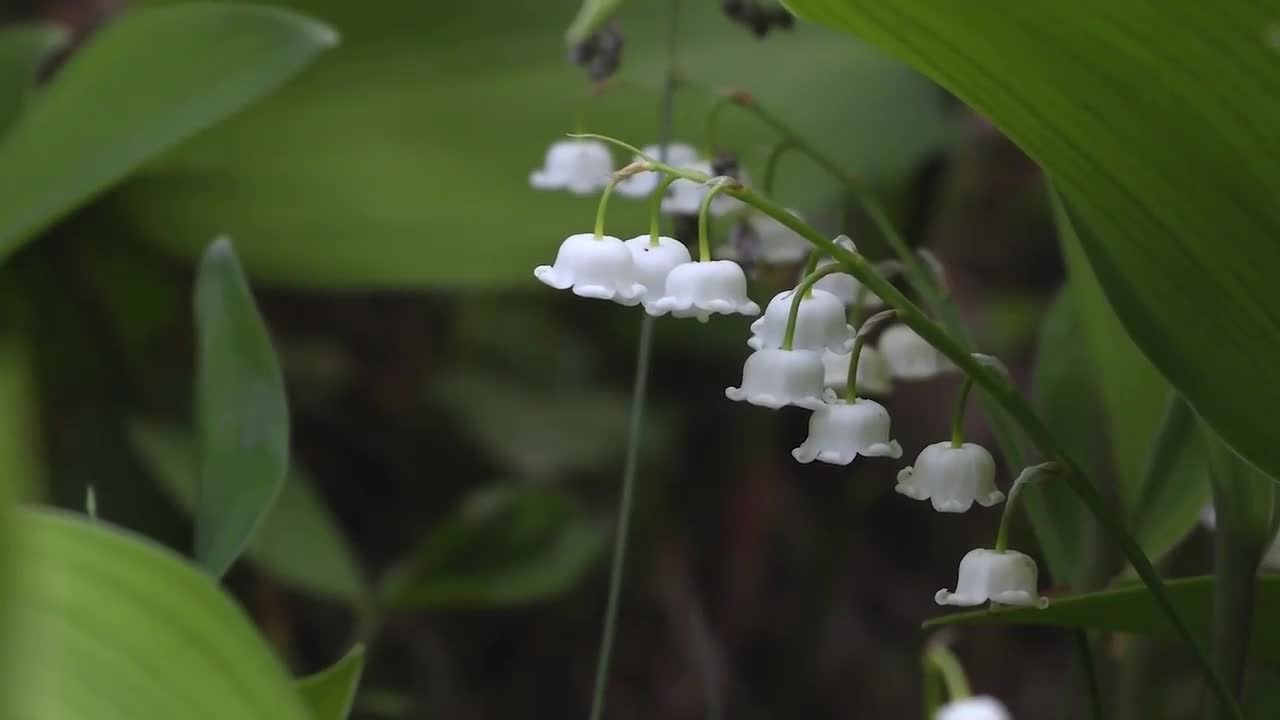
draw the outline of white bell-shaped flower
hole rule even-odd
[[[1045,607],[1048,599],[1037,596],[1038,569],[1034,560],[1025,554],[1011,550],[999,551],[991,549],[980,548],[969,551],[960,562],[956,591],[952,592],[944,588],[935,594],[936,604],[968,607],[990,602],[1005,605]]]
[[[935,716],[935,720],[1012,720],[1012,716],[1004,705],[996,699],[990,696],[983,695],[970,697],[949,702],[940,707]]]
[[[874,395],[888,395],[892,390],[892,378],[887,364],[882,355],[873,346],[865,345],[861,348],[856,377],[857,386],[859,393]],[[846,387],[851,356],[850,352],[838,353],[827,350],[822,353],[824,369],[824,386],[839,391]]]
[[[706,183],[698,183],[682,178],[674,181],[668,189],[668,193],[661,202],[661,209],[663,213],[679,215],[698,215],[702,201],[711,188]],[[721,193],[712,199],[709,210],[713,216],[721,216],[743,208],[741,201]],[[698,161],[684,164],[676,167],[701,173],[710,176],[713,172],[710,163],[705,161]],[[740,183],[746,184],[745,178],[739,178]]]
[[[561,244],[553,265],[538,266],[534,271],[535,278],[555,289],[572,289],[573,293],[582,297],[612,300],[624,305],[637,305],[647,290],[645,286],[637,282],[632,252],[620,239],[610,236],[597,237],[590,232],[570,236]]]
[[[990,507],[1004,500],[1005,495],[995,487],[995,461],[986,449],[974,443],[964,443],[959,447],[953,447],[950,441],[929,445],[919,455],[914,466],[902,469],[898,474],[895,491],[916,500],[930,499],[934,509],[940,512],[966,512],[975,502],[984,507]]]
[[[603,188],[607,185],[614,170],[613,158],[608,147],[602,142],[589,139],[572,139],[553,143],[547,151],[543,168],[531,172],[529,181],[533,188],[545,190],[567,190],[576,194],[590,194]]]
[[[873,307],[882,303],[879,297],[869,291],[863,291],[863,286],[857,279],[847,273],[837,272],[823,277],[816,282],[814,287],[830,293],[840,299],[843,304],[850,307],[859,302],[861,307]],[[840,236],[835,240],[835,244],[851,252],[857,252],[856,245],[846,236]],[[824,257],[818,262],[817,269],[821,269],[839,262],[832,257]]]
[[[728,387],[725,391],[727,398],[774,409],[790,405],[816,410],[823,407],[822,368],[820,356],[814,351],[767,348],[752,353],[745,362],[741,388]]]
[[[824,291],[814,290],[800,300],[792,345],[793,349],[820,351],[848,352],[852,347],[855,333],[854,328],[846,323],[844,307],[836,297]],[[763,316],[751,325],[752,336],[747,342],[752,349],[780,348],[784,338],[795,290],[787,290],[776,295],[768,305]]]
[[[885,407],[871,400],[858,398],[852,403],[842,400],[831,401],[814,411],[809,421],[809,435],[803,444],[792,451],[793,458],[802,463],[809,463],[815,460],[830,464],[847,465],[858,456],[899,458],[903,453],[898,441],[890,439],[890,417]]]
[[[651,145],[641,148],[644,155],[672,166],[683,167],[697,162],[698,156],[696,149],[690,145],[683,143],[672,143],[666,146],[666,153],[662,152],[661,146]],[[624,197],[637,198],[649,197],[657,188],[662,178],[661,172],[649,171],[635,174],[624,179],[616,185],[615,191]],[[643,162],[645,158],[637,155],[633,162]]]
[[[678,266],[690,263],[692,258],[686,246],[674,238],[663,236],[659,237],[659,246],[652,246],[650,235],[642,235],[627,240],[625,244],[632,254],[635,280],[647,289],[642,298],[646,306],[661,298],[665,289],[667,277]]]
[[[761,308],[747,297],[747,281],[745,273],[740,266],[731,261],[718,260],[703,262],[692,262],[676,266],[668,275],[662,297],[646,305],[646,311],[653,315],[658,316],[669,313],[675,317],[695,317],[705,322],[711,314],[741,314],[751,316],[759,314]]]
[[[954,367],[947,358],[909,327],[903,324],[896,324],[884,329],[878,341],[879,349],[887,362],[893,376],[907,380],[922,380],[950,370]]]

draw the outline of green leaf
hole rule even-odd
[[[1126,633],[1176,641],[1177,637],[1143,585],[1135,584],[1117,589],[1054,599],[1046,609],[1030,608],[1005,608],[954,613],[931,619],[922,625],[926,628],[963,624],[1042,625]],[[1208,647],[1212,598],[1212,575],[1166,581],[1166,587],[1175,606],[1204,649]],[[1280,663],[1280,623],[1258,622],[1253,625],[1250,647],[1254,659]],[[1255,588],[1255,608],[1274,608],[1280,604],[1280,576],[1269,575],[1259,577]]]
[[[126,531],[58,511],[27,509],[18,514],[17,536],[22,562],[8,591],[13,624],[9,642],[0,650],[10,661],[0,683],[7,717],[29,720],[173,720],[311,720],[286,672],[245,615],[211,579],[168,550]]]
[[[357,644],[345,656],[332,666],[312,675],[299,679],[297,684],[300,694],[310,709],[313,720],[346,720],[354,702],[363,670],[365,653],[364,646]]]
[[[1085,471],[1096,483],[1098,459],[1105,455],[1105,446],[1098,428],[1098,388],[1091,356],[1086,346],[1079,341],[1081,323],[1074,294],[1067,288],[1060,293],[1043,320],[1032,386],[1035,405],[1055,435],[1074,456],[1095,460]],[[1093,557],[1100,530],[1085,507],[1065,483],[1051,482],[1032,485],[1023,490],[1022,499],[1054,582],[1079,589],[1088,588],[1094,568]]]
[[[1158,557],[1169,551],[1195,528],[1201,511],[1210,500],[1209,468],[1207,456],[1199,435],[1199,423],[1188,405],[1178,397],[1170,396],[1165,416],[1151,445],[1151,450],[1137,500],[1131,512],[1130,523],[1134,534],[1150,557]]]
[[[316,493],[308,477],[294,466],[287,474],[284,487],[245,549],[246,557],[262,570],[289,586],[312,595],[354,605],[363,601],[369,593],[347,538],[322,499]],[[155,423],[135,422],[129,424],[129,436],[135,450],[175,502],[189,513],[194,509],[198,456],[193,438],[187,433]]]
[[[594,33],[618,11],[623,4],[623,0],[582,0],[582,4],[566,32],[566,36],[569,43],[574,44],[580,43]]]
[[[592,219],[597,198],[531,190],[528,173],[541,164],[548,147],[582,122],[582,128],[648,144],[657,140],[658,102],[667,72],[669,21],[651,2],[627,2],[616,17],[626,34],[623,68],[607,93],[591,96],[584,72],[564,62],[564,25],[581,0],[549,0],[487,4],[385,0],[377,13],[349,0],[288,0],[291,7],[327,18],[343,29],[344,45],[279,94],[163,159],[114,197],[141,239],[193,258],[213,234],[229,232],[256,279],[299,287],[521,287],[537,292],[531,269],[552,259],[560,242]],[[771,36],[767,45],[726,21],[714,2],[682,2],[680,63],[695,81],[680,92],[675,103],[675,138],[704,145],[711,89],[747,81],[750,91],[801,132],[869,181],[894,182],[950,137],[953,129],[940,92],[901,65],[824,28],[804,27]],[[812,165],[794,156],[782,163],[779,178],[792,207],[813,213],[830,205],[844,190]],[[748,115],[726,112],[723,137],[758,179],[775,134]],[[627,237],[647,231],[648,204],[617,198],[609,206],[608,232]]]
[[[200,458],[195,515],[195,556],[216,578],[223,574],[243,549],[270,510],[284,484],[288,463],[289,421],[282,375],[269,337],[229,239],[222,238],[211,244],[200,264],[195,286],[195,318],[199,340],[199,357],[197,373],[197,407],[200,444]]]
[[[36,74],[40,62],[65,41],[65,33],[55,26],[34,25],[13,25],[0,28],[0,138],[20,114],[35,86]]]
[[[585,518],[570,497],[553,489],[537,487],[495,486],[470,495],[455,513],[431,530],[418,547],[389,573],[381,589],[385,606],[395,608],[501,607],[528,603],[552,597],[570,589],[598,559],[607,538],[603,527]]]
[[[0,260],[63,216],[161,153],[246,106],[292,76],[321,50],[336,43],[336,34],[324,25],[283,10],[227,3],[192,3],[187,5],[130,12],[104,27],[60,69],[53,82],[36,95],[0,145],[0,251]]]
[[[1280,451],[1268,413],[1280,404],[1280,382],[1273,382],[1280,353],[1280,296],[1273,285],[1280,266],[1280,206],[1274,201],[1280,182],[1280,137],[1273,128],[1280,115],[1280,94],[1275,93],[1274,70],[1279,60],[1272,35],[1280,10],[1274,1],[1232,4],[1229,10],[1194,0],[1085,0],[1069,3],[1047,0],[959,3],[949,0],[787,0],[790,6],[806,17],[856,33],[920,69],[991,120],[1051,175],[1072,211],[1094,232],[1081,237],[1088,260],[1126,330],[1152,363],[1231,447],[1274,477],[1280,477]]]

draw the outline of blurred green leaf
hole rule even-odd
[[[66,34],[54,26],[36,25],[12,25],[0,28],[0,138],[21,113],[35,85],[37,69],[41,61],[48,57],[49,53],[64,42]]]
[[[1175,641],[1177,637],[1143,585],[1133,584],[1122,588],[1054,599],[1046,609],[1030,607],[992,609],[955,613],[934,618],[924,623],[925,628],[962,624],[1043,625],[1127,633]],[[1174,606],[1204,647],[1208,647],[1213,576],[1199,576],[1165,581]],[[1280,661],[1280,623],[1260,622],[1253,625],[1250,649],[1254,658],[1272,662]],[[1280,576],[1261,576],[1255,586],[1255,608],[1271,608],[1280,606]]]
[[[307,477],[296,466],[288,472],[283,489],[245,549],[247,558],[261,569],[292,588],[317,596],[356,606],[369,594],[351,547],[329,509],[316,493]],[[134,422],[129,425],[129,435],[135,450],[175,502],[188,512],[194,509],[198,458],[193,438],[187,433],[154,423]]]
[[[949,0],[786,0],[801,15],[858,34],[922,70],[997,125],[1052,176],[1069,207],[1094,232],[1080,234],[1086,256],[1125,329],[1150,360],[1228,444],[1274,477],[1280,477],[1280,451],[1269,412],[1280,405],[1280,382],[1274,382],[1280,350],[1280,294],[1274,291],[1280,266],[1280,206],[1274,201],[1280,184],[1280,135],[1273,131],[1280,106],[1273,79],[1279,57],[1273,37],[1280,11],[1275,2],[1233,4],[1229,12],[1196,0],[1104,0],[959,3]]]
[[[1106,456],[1105,441],[1099,429],[1099,391],[1091,354],[1085,344],[1080,342],[1081,324],[1075,295],[1064,287],[1044,317],[1036,357],[1033,385],[1034,403],[1051,430],[1068,451],[1090,465],[1086,467],[1090,481],[1098,482],[1098,461]],[[1037,483],[1026,487],[1021,497],[1054,581],[1080,590],[1090,584],[1098,538],[1098,527],[1083,505],[1065,483]]]
[[[159,545],[109,525],[58,511],[27,509],[18,514],[17,536],[22,562],[9,589],[13,626],[9,641],[0,652],[21,661],[8,663],[1,694],[10,703],[6,717],[24,720],[173,720],[311,720],[289,677],[245,615],[209,577]]]
[[[228,3],[192,3],[179,6],[126,13],[103,28],[63,66],[50,84],[33,97],[0,145],[0,260],[49,225],[159,154],[238,110],[278,86],[307,63],[317,52],[336,43],[335,32],[322,24],[279,9]]]
[[[384,606],[401,609],[498,607],[534,602],[558,595],[574,586],[597,560],[607,541],[604,527],[586,518],[570,497],[552,488],[507,486],[486,488],[466,498],[456,512],[433,528],[413,552],[389,571],[381,590]]]
[[[1132,509],[1130,523],[1135,537],[1151,557],[1156,558],[1169,551],[1196,527],[1201,512],[1210,499],[1209,470],[1207,456],[1199,435],[1199,423],[1190,408],[1177,395],[1171,395],[1165,415],[1151,444],[1151,450],[1137,500]]]
[[[338,662],[326,669],[298,680],[298,689],[304,701],[310,709],[313,720],[346,720],[351,711],[359,685],[364,665],[365,650],[363,645],[357,644]]]
[[[580,43],[594,33],[619,10],[624,0],[583,0],[566,33],[568,42],[572,44]]]
[[[564,61],[564,22],[577,8],[577,0],[489,4],[388,0],[375,12],[348,0],[291,0],[292,7],[330,20],[343,31],[344,44],[281,93],[164,159],[125,188],[117,200],[144,240],[194,256],[209,235],[231,232],[255,278],[296,286],[355,287],[523,287],[533,290],[532,267],[550,261],[563,238],[591,224],[596,198],[531,190],[527,178],[550,146],[577,125],[644,145],[656,141],[658,100],[669,63],[666,14],[647,2],[625,4],[617,18],[627,37],[623,68],[608,93],[592,96],[584,73]],[[951,129],[940,92],[916,74],[829,30],[805,25],[771,37],[767,46],[724,19],[715,3],[682,3],[680,65],[690,82],[674,103],[676,139],[703,145],[712,88],[739,82],[848,167],[874,182],[895,181],[948,138]],[[779,171],[785,199],[801,210],[817,211],[843,191],[820,170],[792,157]],[[758,177],[774,134],[750,116],[731,113],[725,115],[724,139]],[[617,199],[610,205],[609,232],[626,237],[647,231],[647,204]]]
[[[270,510],[284,484],[288,464],[289,420],[282,375],[268,334],[229,239],[214,240],[200,263],[195,285],[195,319],[199,341],[199,357],[196,380],[200,457],[195,513],[195,557],[219,578],[238,556]]]

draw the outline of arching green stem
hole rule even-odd
[[[973,384],[973,377],[966,377],[958,394],[952,420],[951,443],[952,448],[960,448],[963,444],[963,425],[966,412],[968,396]]]
[[[864,343],[864,337],[860,334],[856,336],[850,355],[850,361],[847,376],[845,396],[845,400],[851,404],[857,401],[857,372]]]
[[[994,546],[995,552],[1003,552],[1007,550],[1007,538],[1010,519],[1014,514],[1017,501],[1026,485],[1060,476],[1062,471],[1061,466],[1055,462],[1049,462],[1023,469],[1010,487],[1003,510]]]
[[[1227,685],[1204,653],[1180,614],[1174,606],[1161,578],[1142,549],[1130,533],[1120,513],[1105,500],[1094,485],[1085,478],[1080,465],[1064,451],[1048,428],[1014,386],[999,372],[984,366],[969,354],[965,346],[932,320],[893,285],[879,276],[865,258],[838,245],[775,202],[741,185],[724,192],[762,212],[803,237],[816,247],[836,259],[852,275],[897,311],[899,319],[950,360],[979,386],[1006,412],[1044,456],[1059,462],[1063,468],[1063,479],[1122,551],[1151,594],[1154,601],[1194,660],[1202,676],[1227,716],[1234,718],[1243,717]],[[655,164],[659,169],[699,183],[710,179],[702,173]],[[591,136],[618,145],[611,137]]]
[[[796,326],[801,303],[816,282],[827,275],[841,271],[838,265],[832,264],[807,275],[797,287],[793,293],[787,322],[782,343],[782,350],[792,350]]]
[[[783,155],[795,146],[791,139],[784,137],[772,146],[766,160],[762,183],[763,193],[772,194],[774,189],[778,166]]]
[[[651,198],[650,233],[650,247],[659,247],[661,234],[661,205],[670,185],[679,178],[675,176],[663,175]]]
[[[719,147],[719,122],[724,110],[731,105],[736,104],[733,96],[729,94],[721,94],[713,103],[707,114],[707,127],[706,138],[708,154],[714,155]]]
[[[928,647],[925,653],[925,662],[926,668],[931,669],[942,679],[949,701],[953,702],[970,697],[972,693],[963,667],[956,656],[946,646],[935,644]]]
[[[729,188],[730,182],[721,182],[713,184],[704,196],[700,205],[698,219],[699,247],[699,258],[701,262],[711,261],[710,242],[710,206],[715,197],[722,192],[726,192]]]
[[[594,230],[595,240],[601,240],[604,235],[604,228],[608,201],[618,183],[625,178],[618,176],[613,176],[603,190],[598,206]]]

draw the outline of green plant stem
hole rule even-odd
[[[1105,716],[1103,701],[1092,650],[1087,631],[1083,629],[1072,630],[1073,647],[1077,662],[1086,683],[1089,711],[1089,717],[1093,720],[1104,720]]]
[[[850,355],[850,362],[847,377],[845,396],[846,401],[851,404],[856,402],[857,398],[857,370],[860,360],[865,338],[861,333],[857,333]]]
[[[970,697],[972,693],[963,667],[956,656],[949,649],[942,645],[932,645],[926,650],[925,657],[926,667],[931,668],[941,679],[947,695],[947,700],[951,702]]]
[[[734,97],[729,94],[721,94],[716,98],[707,114],[707,130],[706,134],[707,150],[708,156],[714,156],[719,146],[719,121],[724,110],[735,103]],[[685,82],[684,85],[688,87],[695,87],[691,83]]]
[[[1241,718],[1240,710],[1225,682],[1202,650],[1172,603],[1161,578],[1137,542],[1129,533],[1121,516],[1085,477],[1080,465],[1063,450],[1032,408],[1003,376],[979,363],[958,340],[951,336],[889,282],[880,277],[866,259],[841,247],[776,203],[743,186],[724,190],[727,194],[754,207],[800,235],[845,266],[845,271],[852,275],[897,311],[899,319],[932,345],[980,387],[1005,411],[1047,458],[1057,461],[1064,470],[1063,479],[1097,520],[1107,534],[1120,548],[1152,595],[1154,601],[1195,660],[1199,670],[1228,717]],[[702,173],[655,164],[659,168],[697,182],[705,182],[710,179]],[[625,146],[612,138],[595,135],[597,139]]]
[[[712,185],[701,201],[698,218],[699,248],[699,261],[706,262],[711,260],[710,245],[710,206],[715,197],[722,192],[726,192],[729,186],[729,182],[720,182]]]
[[[594,230],[595,239],[600,240],[603,238],[606,215],[608,202],[616,186],[624,178],[617,176],[613,176],[603,190],[600,200],[598,204]]]
[[[664,175],[651,197],[650,232],[650,247],[659,247],[661,234],[661,205],[668,189],[673,182],[680,178]]]
[[[1237,698],[1242,695],[1254,609],[1255,587],[1261,552],[1257,543],[1250,538],[1241,538],[1233,533],[1223,532],[1221,526],[1214,538],[1214,572],[1210,651],[1216,665]]]
[[[951,433],[951,447],[960,448],[964,442],[963,426],[966,413],[968,397],[974,381],[971,376],[965,379],[958,394],[952,420]]]
[[[766,160],[764,173],[762,181],[762,189],[765,194],[772,194],[777,173],[777,168],[783,155],[794,146],[790,139],[785,137],[772,146]]]
[[[801,303],[809,294],[814,284],[822,278],[830,274],[841,271],[839,265],[832,264],[807,275],[793,292],[787,323],[782,342],[782,350],[793,350],[793,342]]]

